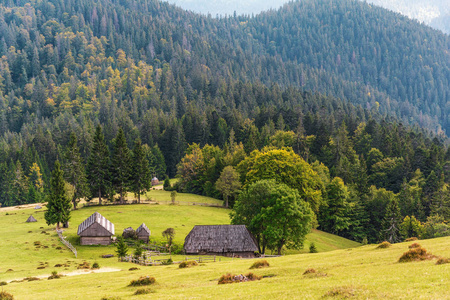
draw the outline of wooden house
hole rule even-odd
[[[255,257],[255,254],[258,250],[257,244],[255,239],[245,225],[196,225],[187,236],[185,239],[184,248],[186,255],[218,255],[230,257],[247,257],[245,258]]]
[[[143,223],[137,228],[136,232],[138,239],[143,241],[146,243],[150,242],[149,241],[149,238],[151,233],[147,226]]]
[[[82,223],[78,227],[78,233],[77,233],[80,237],[80,245],[109,245],[112,241],[111,237],[115,234],[114,224],[113,224],[99,213],[96,212],[88,218]]]

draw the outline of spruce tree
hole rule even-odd
[[[128,189],[130,185],[130,165],[131,159],[130,152],[127,146],[125,135],[122,128],[120,128],[115,140],[114,146],[114,150],[112,158],[112,173],[113,185],[115,189],[120,195],[120,202],[123,203],[124,201],[124,196]]]
[[[387,204],[385,216],[383,222],[383,227],[385,235],[385,240],[391,243],[396,243],[401,241],[400,226],[402,222],[400,211],[397,200],[393,199]]]
[[[131,188],[134,193],[138,196],[138,203],[140,203],[140,197],[142,193],[146,190],[150,189],[151,185],[151,177],[148,160],[147,159],[143,148],[140,139],[137,139],[135,142],[133,152],[132,161],[133,171],[131,175],[132,183]]]
[[[77,208],[77,204],[81,198],[85,197],[89,197],[89,189],[87,183],[87,181],[84,164],[77,145],[77,141],[76,137],[74,133],[71,133],[69,144],[66,150],[65,155],[64,174],[66,179],[73,187],[73,193],[72,200],[73,206],[76,211]]]
[[[87,172],[89,182],[91,189],[92,195],[98,195],[100,206],[102,203],[102,195],[106,195],[107,188],[110,184],[109,179],[109,151],[105,141],[101,126],[97,125],[94,137],[93,144],[90,155],[88,159]]]
[[[70,213],[71,203],[66,193],[63,172],[60,167],[60,162],[56,160],[54,169],[51,176],[50,185],[50,190],[48,198],[47,209],[45,213],[45,220],[48,225],[57,224],[58,229],[60,224],[68,222],[70,218]]]

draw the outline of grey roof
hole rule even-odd
[[[151,233],[147,226],[146,227],[145,223],[143,223],[137,228],[136,233],[138,234],[142,232],[140,231],[147,232],[149,236]]]
[[[187,236],[185,239],[184,248],[186,253],[213,252],[217,253],[238,252],[253,252],[258,251],[257,244],[253,236],[246,227],[245,225],[196,225]]]
[[[28,222],[37,222],[37,221],[31,214],[30,217],[25,221]]]
[[[113,235],[115,234],[114,224],[112,223],[104,217],[103,217],[100,213],[96,212],[93,214],[78,226],[78,232],[77,234],[79,235],[84,231],[95,223],[98,223],[110,233]]]
[[[129,228],[125,228],[123,231],[123,233],[131,231],[133,231],[135,230],[131,227],[127,227]]]
[[[41,209],[43,208],[39,205],[35,206],[35,209]]]

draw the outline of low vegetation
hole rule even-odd
[[[270,266],[269,262],[266,260],[259,260],[255,262],[254,262],[250,268],[250,269],[254,269],[265,268]]]
[[[244,274],[237,275],[233,275],[229,273],[221,276],[218,281],[218,284],[222,284],[235,283],[251,281],[259,280],[263,277],[262,276],[254,275],[256,274],[250,272],[250,273],[243,275]]]
[[[56,271],[52,271],[52,273],[48,278],[49,280],[54,279],[58,279],[62,277],[64,275],[58,274],[58,272]]]
[[[390,243],[386,241],[383,242],[377,246],[377,249],[383,249],[388,248],[392,246],[391,243]]]
[[[198,265],[197,261],[184,261],[179,264],[179,268],[188,268],[193,267]]]
[[[142,286],[151,285],[155,283],[156,281],[157,280],[153,277],[149,276],[141,276],[140,278],[136,280],[132,280],[129,285],[130,286]]]
[[[155,293],[155,291],[151,289],[147,288],[143,288],[136,290],[134,294],[135,295],[142,295],[146,294]]]
[[[417,244],[416,246],[412,248],[410,246],[410,250],[406,252],[400,257],[398,261],[401,263],[406,262],[418,261],[427,260],[434,258],[435,257],[431,254],[429,252],[428,254],[426,249]]]
[[[450,263],[450,259],[441,257],[441,258],[438,259],[436,263],[436,265],[439,265],[446,264]]]
[[[0,300],[13,300],[14,298],[15,297],[11,294],[7,292],[3,291],[1,291],[0,294]]]

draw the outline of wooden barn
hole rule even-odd
[[[80,245],[109,245],[112,241],[111,237],[115,234],[114,224],[113,224],[99,213],[97,211],[93,214],[82,223],[78,227],[78,233],[77,233],[80,237]]]
[[[255,253],[258,249],[256,241],[245,225],[196,225],[187,236],[185,239],[184,248],[187,255],[218,255],[230,257],[236,257],[236,256],[248,258],[255,257]]]
[[[149,241],[149,238],[151,233],[147,226],[143,223],[137,228],[136,232],[138,239],[143,241],[146,243],[150,242]]]

